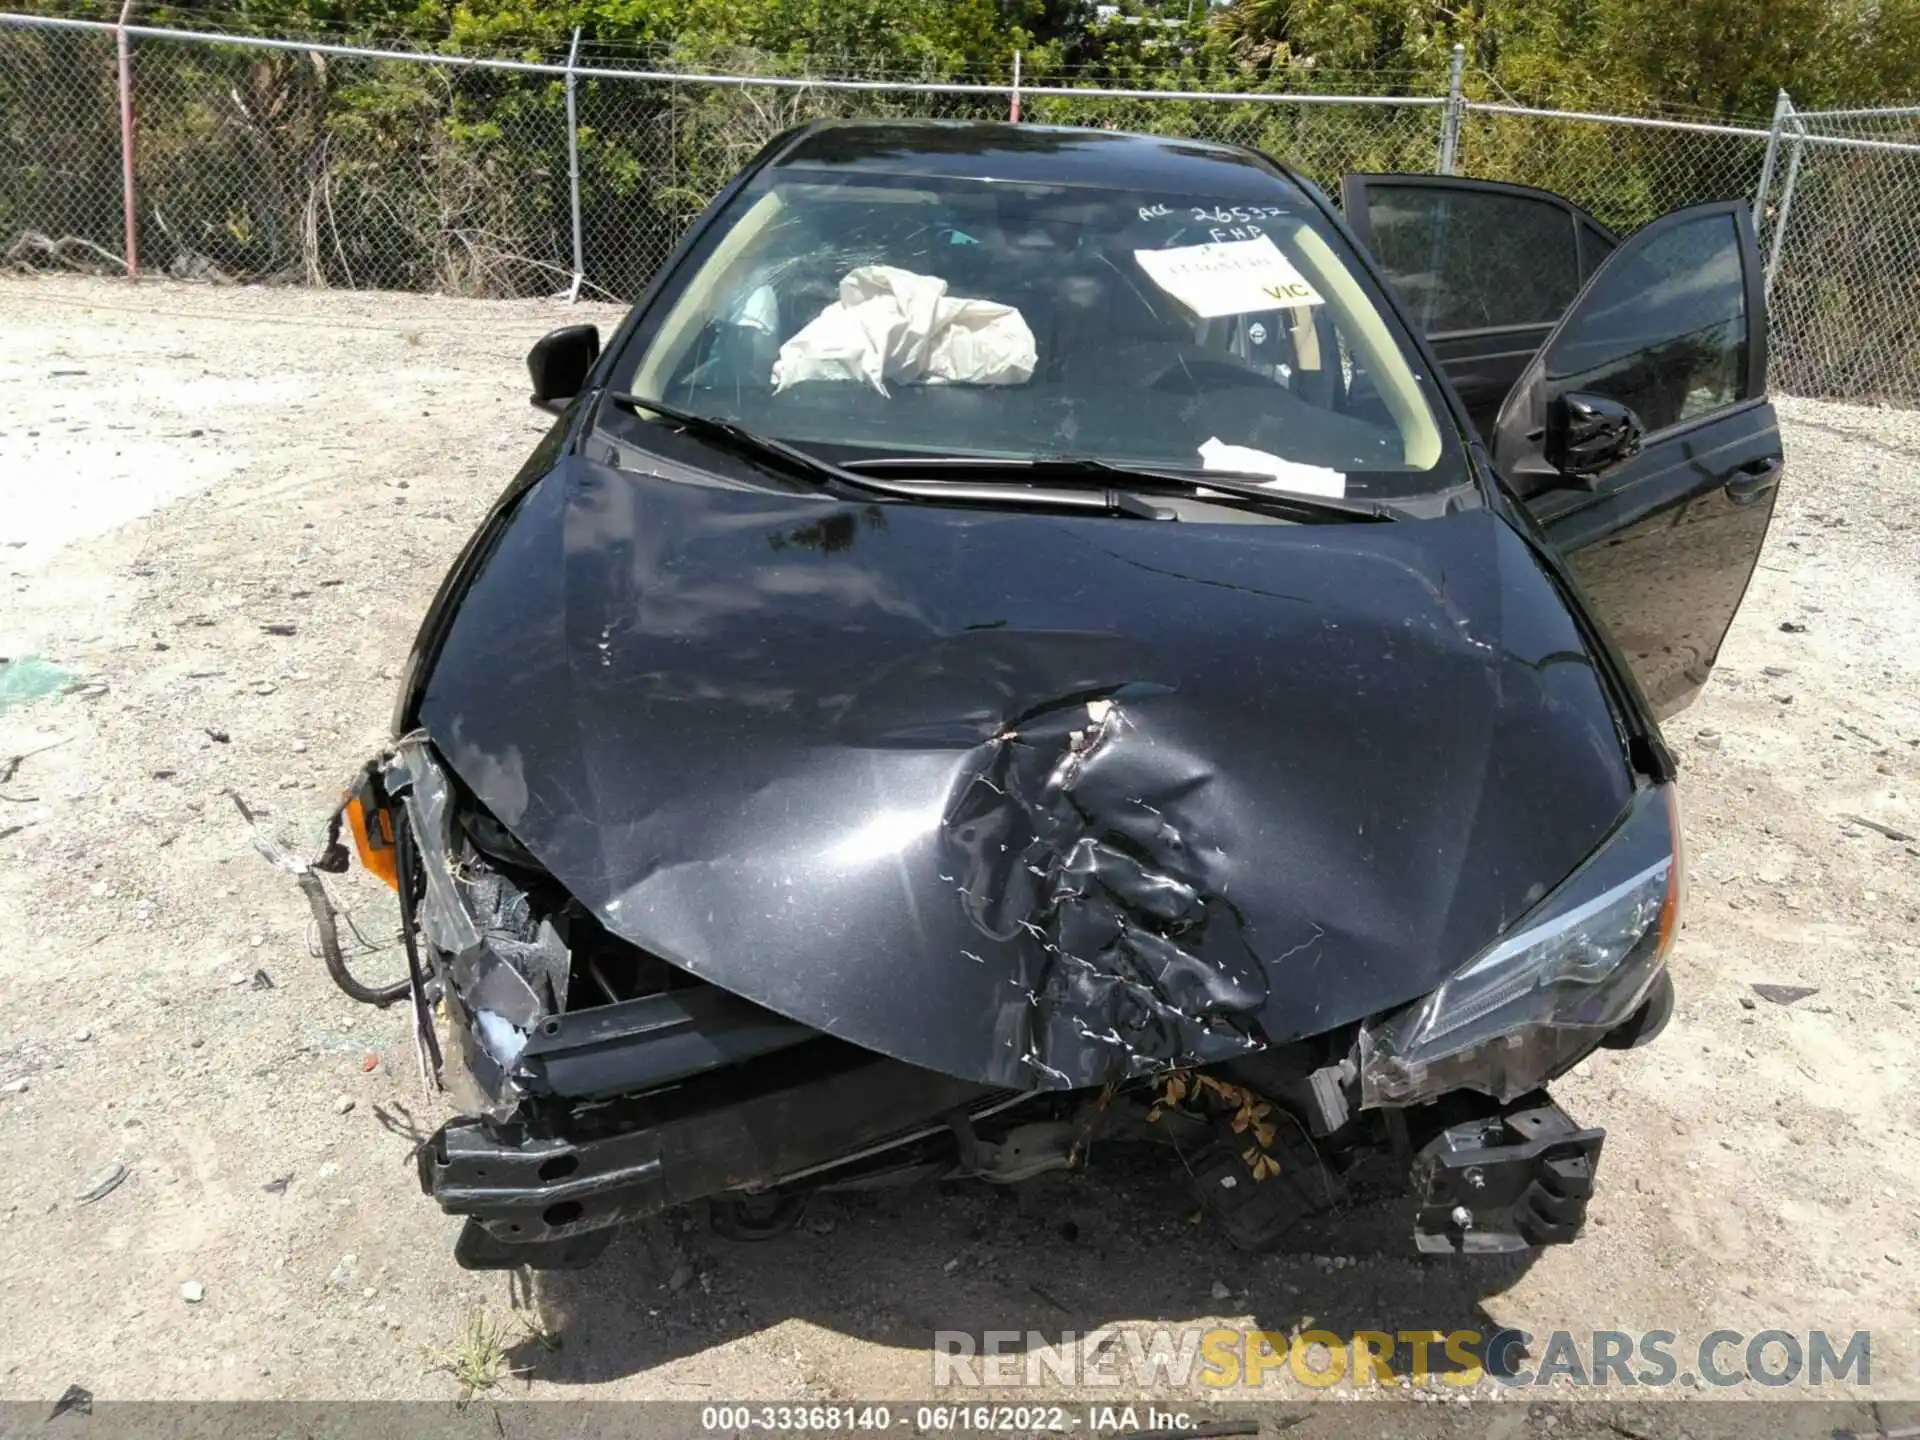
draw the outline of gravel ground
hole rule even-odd
[[[819,1206],[797,1232],[762,1247],[734,1247],[679,1219],[626,1235],[595,1270],[521,1286],[452,1265],[453,1225],[416,1191],[408,1151],[440,1116],[422,1094],[401,1014],[352,1006],[308,954],[301,896],[252,851],[227,787],[308,848],[341,780],[382,742],[397,671],[433,587],[471,526],[545,426],[524,401],[524,346],[557,322],[618,317],[590,307],[45,279],[0,280],[0,654],[58,664],[68,690],[0,712],[0,818],[0,977],[1,1312],[0,1397],[51,1397],[80,1382],[104,1398],[451,1397],[459,1387],[435,1360],[478,1312],[509,1324],[517,1393],[694,1399],[927,1397],[933,1330],[1129,1328],[1194,1321],[1380,1329],[1873,1330],[1872,1395],[1920,1399],[1920,1133],[1915,1132],[1920,848],[1849,817],[1920,835],[1920,415],[1783,401],[1789,468],[1768,548],[1712,685],[1668,730],[1683,760],[1692,903],[1676,957],[1678,1017],[1655,1047],[1600,1057],[1558,1090],[1568,1110],[1610,1133],[1588,1236],[1525,1267],[1421,1263],[1385,1206],[1307,1230],[1292,1253],[1250,1261],[1186,1222],[1181,1186],[1157,1168],[1119,1163],[1007,1193],[969,1185]],[[343,892],[375,944],[393,935],[384,893],[353,882]],[[1791,1007],[1754,998],[1753,981],[1817,987]]]

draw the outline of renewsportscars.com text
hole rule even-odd
[[[1156,1328],[1090,1331],[936,1331],[932,1361],[935,1387],[1104,1386],[1129,1389],[1157,1386],[1223,1388],[1290,1383],[1311,1387],[1393,1385],[1402,1377],[1466,1388],[1485,1380],[1516,1387],[1562,1384],[1607,1388],[1727,1387],[1749,1382],[1767,1387],[1871,1384],[1871,1333],[1714,1330],[1694,1341],[1667,1330],[1559,1332],[1537,1337],[1521,1330],[1359,1331],[1347,1337],[1314,1328],[1295,1334],[1249,1328]]]

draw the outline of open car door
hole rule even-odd
[[[1610,231],[1565,198],[1532,187],[1468,179],[1404,174],[1349,174],[1341,179],[1341,200],[1348,223],[1374,257],[1430,342],[1482,436],[1489,437],[1503,399],[1576,295],[1618,242]]]
[[[1592,609],[1609,629],[1659,717],[1690,703],[1706,680],[1751,576],[1769,524],[1784,460],[1776,418],[1766,394],[1766,323],[1762,277],[1749,211],[1743,202],[1721,202],[1674,212],[1634,234],[1604,262],[1527,367],[1500,411],[1491,441],[1495,468],[1539,522],[1579,578]]]

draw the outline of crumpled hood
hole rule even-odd
[[[635,475],[571,457],[531,489],[473,580],[426,684],[419,718],[461,780],[611,931],[711,982],[850,1042],[963,1078],[1024,1088],[1083,1087],[1163,1065],[1204,1063],[1357,1020],[1426,993],[1520,916],[1598,843],[1629,801],[1631,776],[1594,667],[1562,601],[1520,538],[1491,512],[1379,525],[1188,524],[841,501]]]

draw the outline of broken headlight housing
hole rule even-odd
[[[1640,1008],[1660,974],[1678,924],[1683,869],[1676,797],[1671,784],[1643,789],[1609,839],[1523,920],[1422,1000],[1361,1027],[1362,1106],[1408,1106],[1460,1089],[1483,1091],[1506,1101],[1534,1089],[1584,1056]]]

